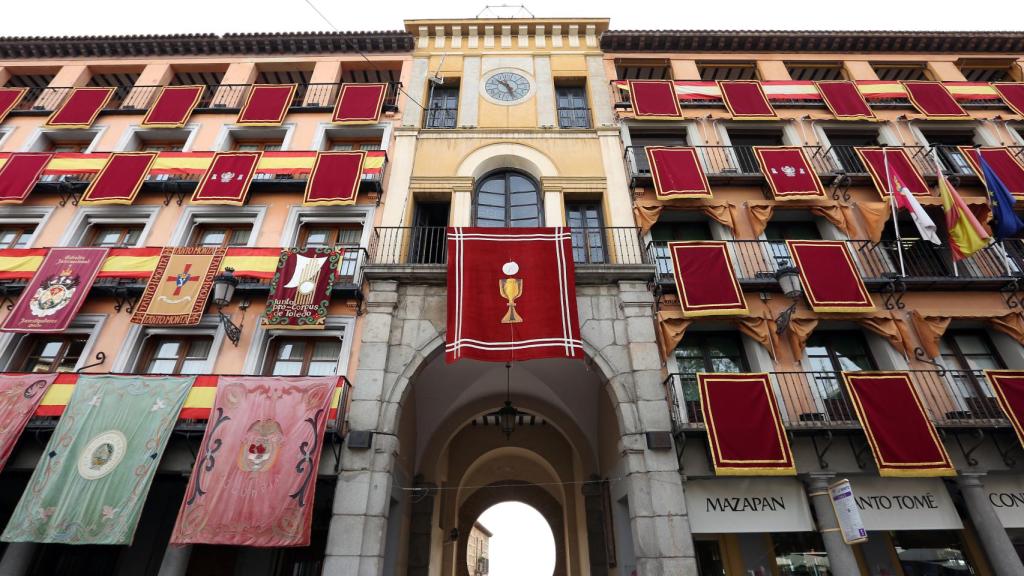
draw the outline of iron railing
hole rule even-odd
[[[205,85],[196,108],[197,111],[236,111],[240,109],[253,84],[214,84]],[[291,112],[306,110],[320,111],[333,108],[339,95],[341,83],[306,83],[299,84],[289,108]],[[163,86],[123,86],[118,86],[104,111],[145,112],[155,100]],[[55,110],[72,91],[72,87],[35,87],[29,89],[17,107],[12,112],[46,112]],[[401,82],[389,82],[382,107],[386,111],[396,111]]]
[[[921,239],[903,239],[902,244],[904,279],[912,281],[952,281],[999,280],[1017,277],[1024,273],[1024,243],[1017,239],[1009,239],[999,244],[995,244],[954,265],[948,247],[935,245]],[[728,240],[726,244],[737,279],[741,281],[763,281],[773,278],[777,269],[794,263],[784,240]],[[861,278],[867,281],[888,281],[901,277],[899,245],[894,239],[876,243],[866,240],[845,240]],[[655,266],[658,281],[668,283],[673,282],[673,268],[666,240],[648,242],[649,259]]]
[[[559,107],[557,110],[559,128],[566,129],[588,129],[592,127],[591,122],[590,107]]]
[[[988,383],[981,371],[945,370],[911,370],[909,374],[930,420],[940,426],[956,427],[967,426],[1004,426],[1008,424]],[[832,427],[851,428],[859,426],[855,410],[846,393],[841,373],[829,371],[769,372],[775,396],[783,422],[789,429],[824,428]],[[693,373],[672,373],[665,381],[666,394],[671,407],[674,430],[699,429],[705,425],[697,390],[697,376]]]
[[[369,247],[370,261],[374,264],[443,264],[447,262],[446,227],[436,226],[418,227],[376,227]],[[571,228],[573,258],[576,265],[638,265],[650,263],[638,227],[601,227],[597,228]]]

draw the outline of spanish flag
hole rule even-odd
[[[965,259],[989,245],[990,239],[983,227],[967,206],[961,197],[941,172],[938,179],[939,191],[946,220],[953,260],[958,261]]]

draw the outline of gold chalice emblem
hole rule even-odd
[[[508,309],[501,322],[507,324],[521,323],[523,320],[516,310],[516,300],[523,294],[523,280],[518,278],[509,277],[499,279],[499,294],[508,301]],[[515,275],[519,269],[518,264],[511,260],[502,266],[502,272],[509,276]]]

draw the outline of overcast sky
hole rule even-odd
[[[614,29],[787,29],[898,30],[1020,30],[1024,21],[1024,8],[1019,0],[995,0],[965,11],[963,3],[874,0],[837,1],[831,0],[734,0],[723,2],[698,2],[691,0],[544,0],[525,3],[536,17],[609,17]],[[172,0],[168,2],[113,0],[48,0],[44,3],[24,2],[9,3],[0,25],[1,36],[119,35],[138,34],[315,31],[331,29],[303,0]],[[381,3],[352,0],[310,0],[341,30],[395,30],[403,28],[403,19],[430,18],[473,18],[489,4],[502,4],[495,0],[445,0],[434,2],[419,0],[389,0]],[[501,9],[502,15],[510,15],[517,10]]]

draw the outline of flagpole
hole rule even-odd
[[[945,179],[940,161],[938,157],[938,150],[936,146],[932,146],[931,151],[940,190],[943,182]],[[953,250],[953,241],[951,236],[949,236],[949,244],[954,275],[954,277],[958,277],[958,263]],[[950,193],[951,210],[960,210],[952,201],[951,192],[949,192],[948,182],[946,182],[947,186],[947,193]],[[949,235],[949,219],[946,217],[947,227],[947,235]]]
[[[902,240],[899,227],[894,193],[892,189],[892,180],[889,168],[887,153],[887,144],[882,144],[883,157],[886,182],[886,190],[888,191],[894,229],[897,241],[897,247],[899,263],[900,277],[906,277],[902,244]]]

